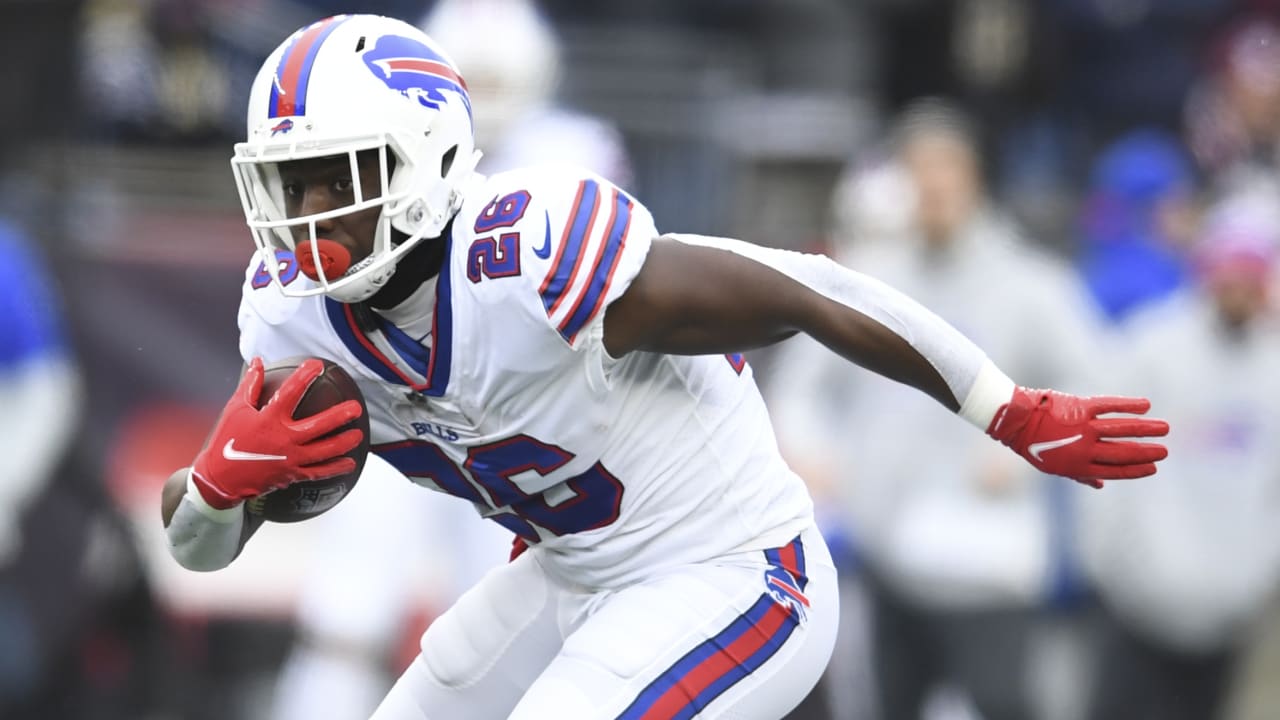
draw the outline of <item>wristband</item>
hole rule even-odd
[[[958,412],[960,416],[984,432],[988,430],[998,411],[1012,399],[1016,387],[1015,383],[996,366],[991,360],[987,359],[978,371],[973,383]]]
[[[209,504],[202,494],[193,477],[193,469],[187,468],[186,498],[196,510],[212,521],[223,524],[234,522],[241,515],[242,503],[237,503],[225,509],[217,508]]]

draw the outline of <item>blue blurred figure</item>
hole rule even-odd
[[[1138,130],[1122,137],[1104,150],[1095,164],[1081,215],[1081,251],[1080,266],[1085,282],[1109,320],[1118,321],[1140,305],[1165,296],[1185,284],[1189,272],[1183,245],[1182,230],[1189,213],[1194,179],[1190,160],[1174,138],[1157,130]]]
[[[75,424],[77,375],[64,340],[60,311],[49,279],[26,237],[0,219],[0,437],[4,437],[5,448],[0,469],[0,638],[0,715],[11,718],[40,691],[52,664],[61,661],[49,631],[43,606],[47,599],[33,592],[35,585],[28,569],[34,550],[24,532],[23,517],[50,481],[62,459]],[[44,563],[59,559],[45,556]]]
[[[25,238],[16,229],[0,220],[0,408],[0,432],[5,439],[4,469],[0,471],[0,567],[20,549],[18,519],[26,505],[58,462],[74,424],[75,371],[64,340],[61,312],[47,274]]]

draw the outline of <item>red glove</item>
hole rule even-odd
[[[264,373],[261,358],[254,358],[222,413],[207,444],[195,459],[192,468],[192,480],[206,502],[214,508],[227,509],[243,501],[299,481],[320,480],[355,471],[355,461],[343,455],[362,442],[362,431],[350,429],[329,437],[325,437],[361,415],[362,410],[358,401],[348,400],[304,419],[294,421],[292,414],[311,383],[323,372],[323,363],[314,359],[306,360],[281,385],[275,394],[259,409]]]
[[[1105,479],[1132,479],[1156,473],[1155,462],[1167,457],[1167,450],[1162,444],[1118,439],[1129,437],[1159,437],[1168,434],[1168,424],[1164,421],[1138,417],[1098,418],[1100,414],[1117,412],[1143,414],[1150,408],[1148,399],[1123,397],[1079,397],[1055,391],[1017,387],[1010,401],[999,408],[986,433],[1008,446],[1043,472],[1064,476],[1099,489]]]

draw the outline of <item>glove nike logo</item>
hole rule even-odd
[[[225,459],[236,461],[273,460],[285,460],[288,456],[255,453],[237,450],[234,447],[234,437],[225,444],[222,453]]]
[[[1047,451],[1063,447],[1071,444],[1079,440],[1083,437],[1081,433],[1072,436],[1056,440],[1030,444],[1028,447],[1028,454],[1038,462],[1042,462],[1041,454]]]

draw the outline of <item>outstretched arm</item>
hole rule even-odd
[[[654,241],[644,265],[626,292],[607,309],[604,322],[604,346],[615,358],[635,350],[683,354],[705,354],[738,351],[770,344],[801,331],[809,334],[840,355],[872,371],[922,390],[1011,448],[1045,472],[1063,475],[1100,487],[1100,478],[1141,477],[1155,472],[1154,462],[1166,456],[1162,445],[1117,438],[1160,436],[1168,431],[1164,422],[1142,418],[1097,419],[1098,414],[1114,412],[1145,413],[1147,401],[1121,398],[1080,398],[1050,391],[1019,388],[974,344],[928,309],[880,282],[845,268],[826,257],[761,247],[735,240],[675,234]]]

